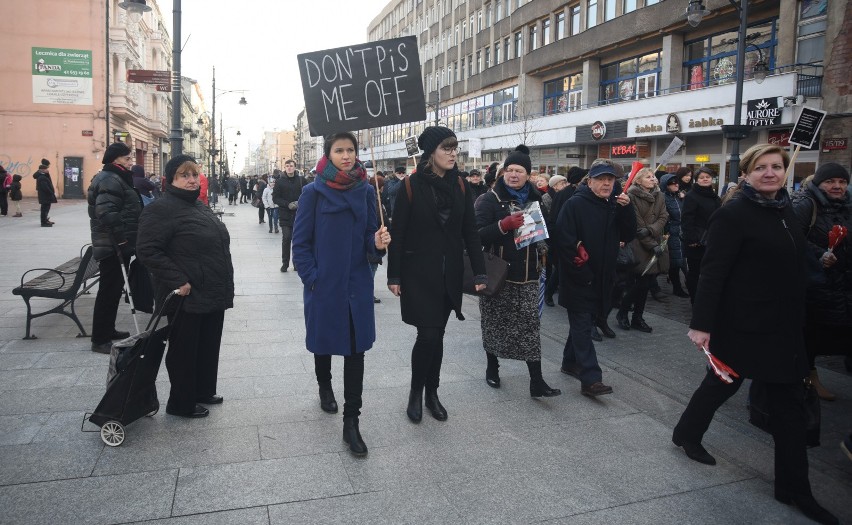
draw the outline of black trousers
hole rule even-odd
[[[8,212],[8,208],[7,191],[0,190],[0,215],[6,216]]]
[[[435,390],[439,387],[440,373],[443,355],[443,341],[446,325],[453,307],[449,297],[445,293],[444,302],[444,321],[443,326],[433,327],[417,326],[417,336],[412,351],[411,361],[412,371],[411,386],[412,390],[422,390],[424,386],[428,390]]]
[[[775,489],[785,494],[810,494],[810,486],[808,478],[808,461],[806,447],[806,412],[804,402],[804,386],[802,382],[790,383],[767,383],[769,404],[768,408],[774,442]],[[707,374],[692,397],[674,430],[674,439],[695,443],[700,443],[711,422],[716,410],[728,399],[736,393],[743,382],[742,378],[736,379],[730,384],[722,382],[708,367]]]
[[[260,224],[265,222],[264,218],[265,214],[265,208],[261,202],[258,207],[258,214]]]
[[[197,401],[215,395],[216,389],[219,356],[224,319],[224,310],[207,313],[190,313],[182,311],[168,316],[171,327],[168,349],[166,357],[166,365],[171,385],[168,406],[177,411],[192,411]]]
[[[643,316],[648,294],[656,282],[656,275],[646,275],[644,276],[636,276],[633,284],[629,286],[622,299],[619,314],[626,315],[631,304],[634,306],[632,320],[640,320]]]
[[[552,298],[554,294],[558,291],[559,281],[559,264],[549,264],[545,287],[545,296]]]
[[[686,256],[688,271],[686,275],[686,284],[687,290],[690,295],[690,301],[693,305],[701,269],[701,261],[703,257],[705,249],[704,247],[686,247]]]
[[[292,224],[288,225],[281,223],[282,247],[282,266],[287,267],[290,265],[291,253],[291,248],[293,233],[293,228]]]
[[[48,224],[48,217],[51,206],[52,203],[40,204],[40,210],[41,224]]]
[[[98,291],[96,297],[93,314],[93,322],[91,336],[91,341],[96,344],[101,344],[109,342],[114,331],[117,311],[124,287],[124,281],[121,269],[121,261],[118,255],[112,255],[99,261],[100,277]]]
[[[349,355],[344,356],[344,400],[343,417],[359,417],[362,404],[364,365],[364,353],[356,353],[355,342],[354,323],[350,313],[350,334],[351,346]],[[320,355],[314,354],[315,373],[318,383],[330,383],[332,379],[331,368],[331,355]]]

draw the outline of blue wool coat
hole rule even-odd
[[[375,246],[374,234],[377,230],[376,199],[375,191],[368,183],[347,191],[335,190],[323,184],[311,183],[306,185],[299,199],[294,225],[292,242],[293,262],[304,285],[303,295],[306,330],[306,348],[313,353],[321,355],[350,355],[351,349],[349,314],[354,325],[355,351],[361,353],[371,348],[375,340],[375,322],[373,296],[373,279],[367,259],[368,254],[382,256]]]

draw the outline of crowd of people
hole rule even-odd
[[[564,176],[537,173],[523,144],[485,171],[458,169],[458,138],[448,127],[430,126],[417,139],[423,155],[411,174],[404,166],[372,176],[357,157],[359,143],[353,134],[341,131],[326,138],[323,155],[313,171],[302,176],[292,160],[269,176],[225,178],[210,191],[223,193],[231,206],[249,202],[258,207],[258,221],[282,239],[282,273],[294,268],[302,282],[307,348],[313,355],[321,411],[339,412],[331,377],[331,356],[343,356],[343,439],[355,456],[368,454],[359,424],[366,353],[376,341],[374,278],[377,265],[387,260],[387,288],[399,299],[402,321],[416,328],[406,415],[415,424],[423,419],[423,405],[435,420],[448,421],[450,411],[438,398],[445,333],[451,313],[462,321],[462,293],[477,295],[484,354],[484,380],[489,387],[500,388],[500,359],[523,360],[529,368],[531,397],[555,397],[563,393],[545,382],[542,372],[540,321],[542,304],[565,308],[569,329],[559,370],[580,381],[580,394],[594,398],[614,392],[604,381],[593,342],[617,336],[607,322],[612,309],[619,329],[653,333],[644,315],[647,298],[661,293],[658,278],[670,281],[673,296],[692,303],[689,339],[732,374],[711,365],[673,432],[672,441],[699,464],[716,464],[701,443],[717,409],[749,378],[766,391],[775,451],[775,497],[823,524],[837,520],[813,498],[809,484],[805,432],[805,389],[812,385],[824,401],[837,397],[820,383],[813,362],[821,354],[848,354],[852,342],[852,248],[839,229],[852,227],[848,170],[827,162],[791,197],[785,190],[790,159],[781,147],[758,143],[742,155],[740,183],[720,199],[714,187],[717,175],[707,168],[666,173],[643,168],[628,178],[617,163],[597,158],[587,169],[573,168]],[[167,310],[171,326],[166,364],[172,385],[165,412],[190,418],[207,416],[207,405],[223,403],[215,384],[225,310],[233,307],[234,281],[228,229],[203,202],[205,180],[193,158],[179,155],[167,163],[162,185],[154,184],[134,165],[126,144],[111,144],[88,191],[92,238],[101,272],[91,350],[109,354],[111,340],[128,336],[114,327],[122,285],[121,267],[135,255],[151,274],[160,306],[173,289],[182,299]],[[530,220],[530,207],[540,208],[548,238],[519,247],[515,233]],[[506,262],[507,274],[498,292],[485,293],[498,277],[486,266],[486,255]],[[841,444],[852,460],[852,435]]]

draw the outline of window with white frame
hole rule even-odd
[[[824,60],[825,34],[827,23],[827,0],[802,0],[799,4],[798,14],[797,37],[796,62],[800,64],[822,64]]]
[[[586,29],[594,27],[597,23],[597,14],[598,0],[587,0],[587,18]]]
[[[542,45],[544,46],[548,45],[551,41],[551,21],[550,17],[543,20],[542,27]]]
[[[660,59],[661,51],[655,52],[601,66],[601,94],[600,99],[602,104],[609,104],[617,102],[656,96],[659,82],[659,75],[661,70]]]

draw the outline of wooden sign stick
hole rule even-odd
[[[371,140],[370,149],[370,160],[373,167],[374,173],[374,182],[376,190],[377,202],[377,207],[380,220],[380,227],[385,227],[384,218],[382,209],[381,198],[381,191],[378,185],[376,162],[375,164],[372,142]],[[372,137],[372,132],[370,136]]]
[[[785,176],[785,180],[784,186],[785,188],[789,180],[793,175],[794,167],[796,160],[801,148],[801,145],[797,144],[791,157],[790,156],[790,161]]]

